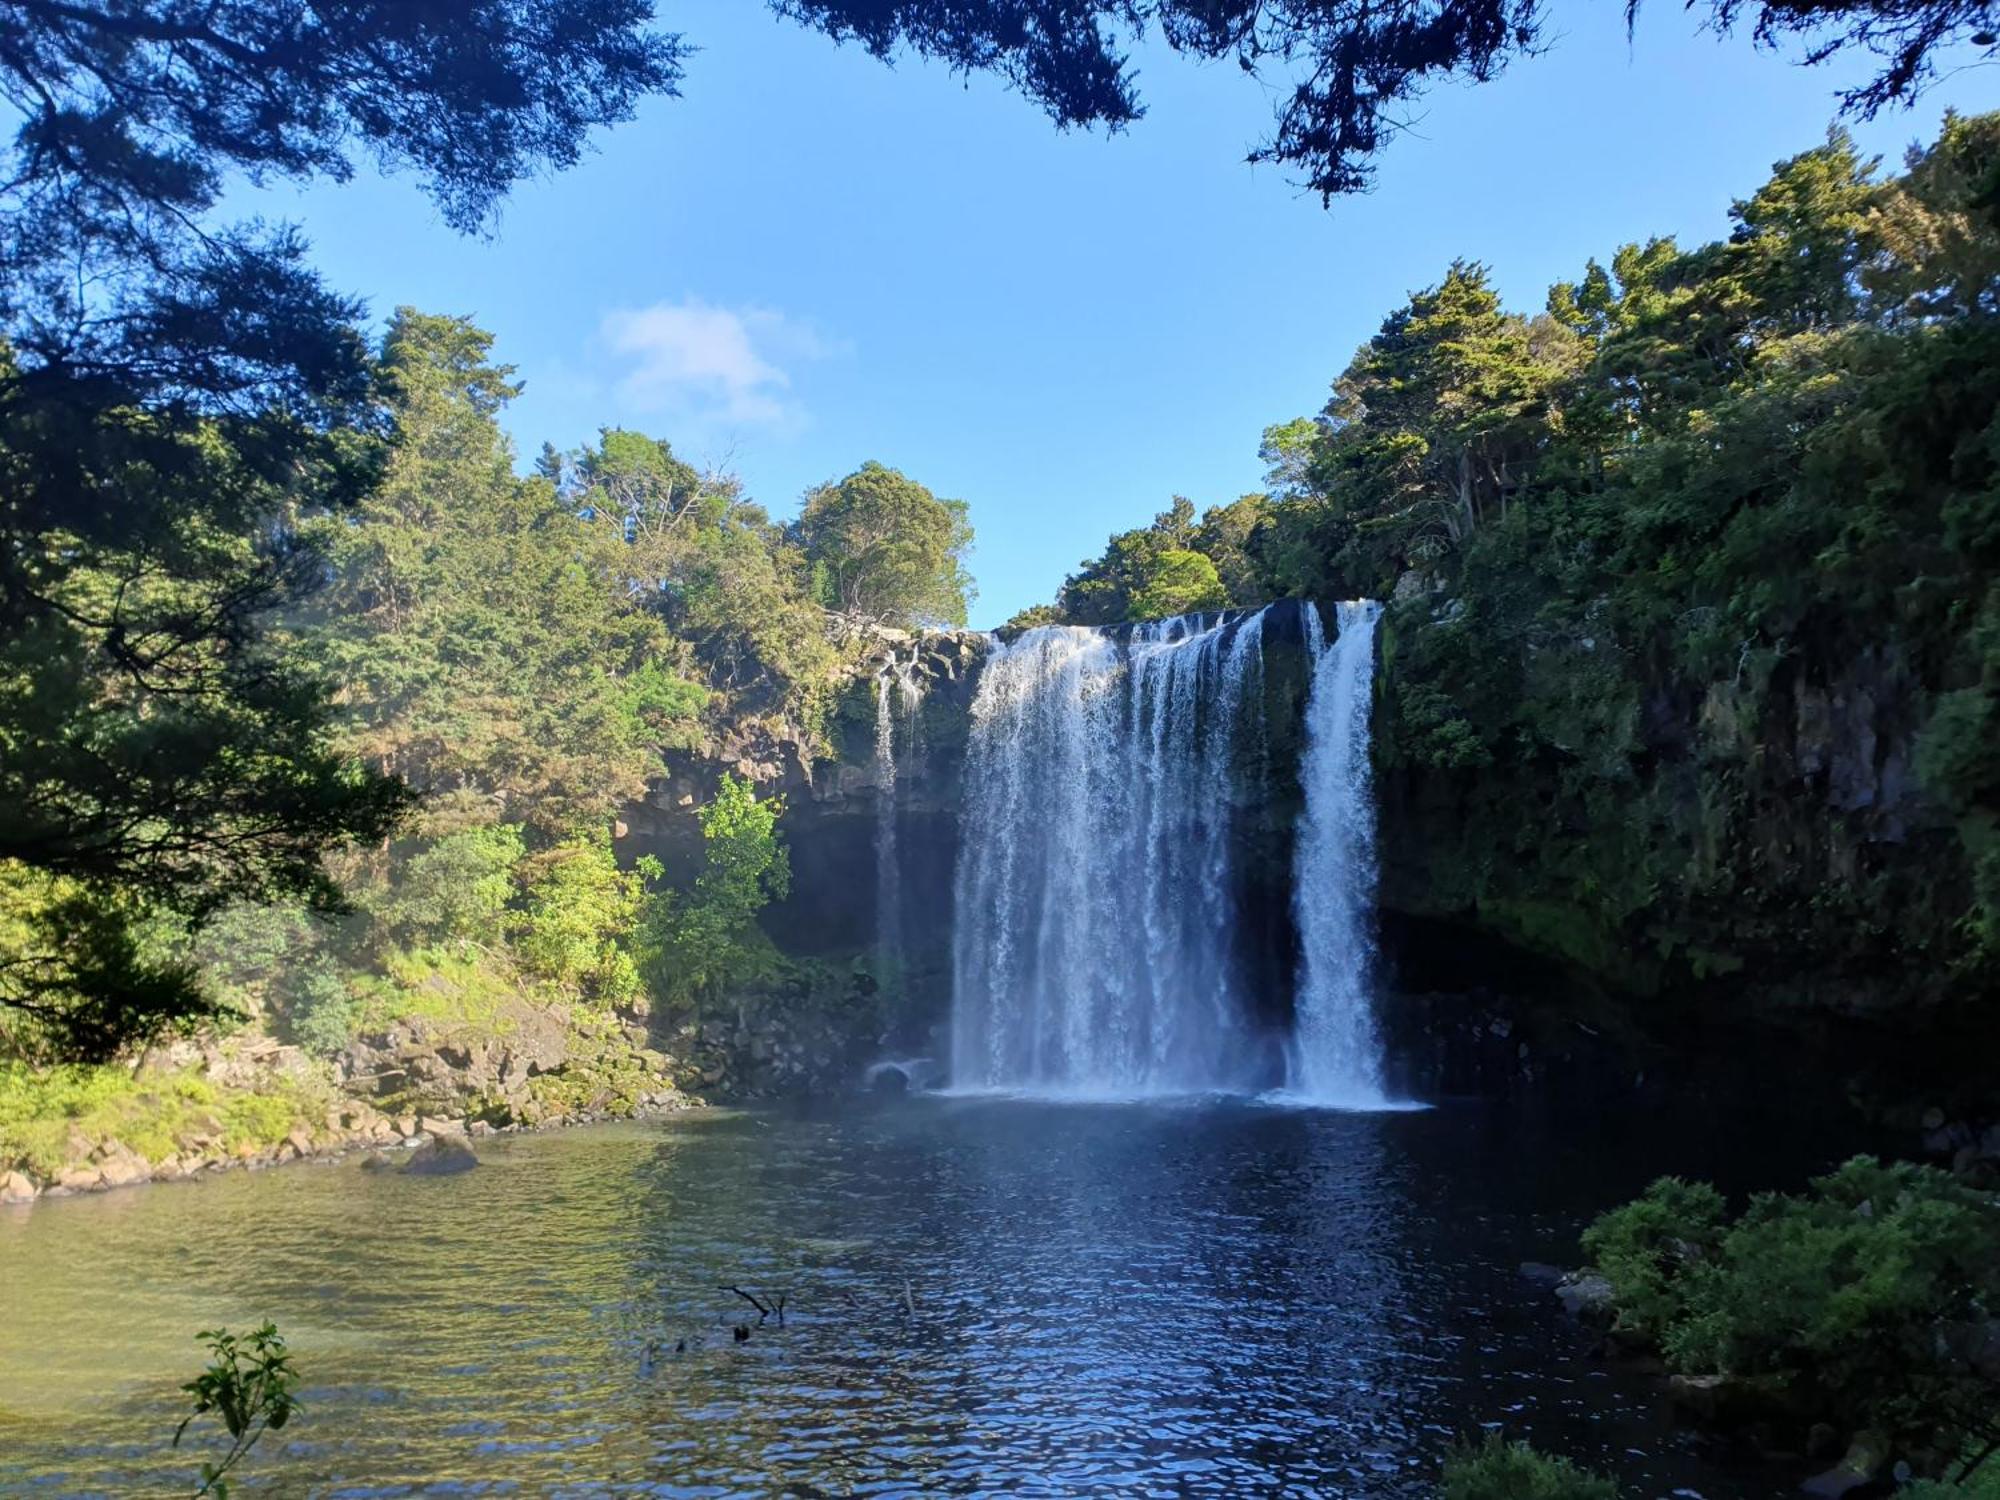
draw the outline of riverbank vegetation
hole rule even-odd
[[[1760,1193],[1732,1218],[1721,1195],[1706,1185],[1663,1178],[1638,1199],[1602,1216],[1583,1235],[1583,1250],[1609,1285],[1613,1337],[1625,1346],[1659,1353],[1676,1379],[1676,1393],[1711,1425],[1771,1448],[1808,1452],[1815,1426],[1844,1448],[1857,1486],[1894,1464],[1964,1486],[1988,1471],[2000,1443],[2000,1208],[1992,1192],[1936,1168],[1857,1157],[1795,1194]]]
[[[1438,1500],[1616,1500],[1616,1487],[1606,1478],[1583,1469],[1564,1458],[1539,1453],[1524,1442],[1511,1442],[1490,1433],[1479,1445],[1463,1444],[1446,1458],[1437,1493]]]

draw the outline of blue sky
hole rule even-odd
[[[1381,161],[1377,191],[1324,209],[1276,172],[1241,162],[1269,122],[1269,96],[1231,65],[1203,68],[1148,51],[1137,59],[1149,116],[1123,135],[1058,134],[1036,109],[993,83],[907,62],[894,70],[773,19],[751,0],[694,0],[662,7],[663,21],[699,45],[679,100],[655,100],[573,171],[518,188],[490,240],[453,235],[410,181],[363,176],[347,185],[243,195],[237,205],[303,222],[325,274],[384,316],[399,303],[478,319],[528,385],[507,419],[526,459],[546,440],[568,448],[615,424],[666,436],[687,459],[733,467],[776,516],[791,515],[804,488],[876,458],[972,506],[979,625],[1049,597],[1070,567],[1183,492],[1204,507],[1258,486],[1261,428],[1320,407],[1332,378],[1387,312],[1460,255],[1488,262],[1510,303],[1538,308],[1546,285],[1625,241],[1663,232],[1700,240],[1724,231],[1729,200],[1755,188],[1772,162],[1820,139],[1845,70],[1804,69],[1704,32],[1677,5],[1651,4],[1629,44],[1617,5],[1556,0],[1552,51],[1489,85],[1436,92]],[[1894,160],[1952,104],[1969,111],[2000,103],[1993,70],[1961,72],[1913,110],[1854,127],[1865,146]]]

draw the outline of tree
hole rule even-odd
[[[1663,1178],[1640,1198],[1601,1217],[1585,1234],[1585,1247],[1611,1282],[1621,1322],[1657,1345],[1676,1372],[1758,1379],[1784,1392],[1804,1421],[1826,1419],[1845,1431],[1872,1430],[1903,1451],[1948,1455],[1967,1449],[1961,1482],[2000,1449],[2000,1424],[1994,1416],[2000,1385],[1981,1348],[2000,1277],[2000,1210],[1987,1194],[1936,1168],[1857,1157],[1812,1182],[1804,1195],[1758,1194],[1732,1223],[1714,1189]]]
[[[1278,570],[1285,585],[1308,593],[1381,594],[1411,564],[1428,565],[1459,550],[1482,525],[1500,516],[1527,484],[1558,420],[1563,380],[1585,357],[1582,337],[1554,317],[1531,320],[1503,311],[1481,265],[1458,261],[1437,286],[1420,291],[1388,318],[1335,382],[1333,395],[1318,422],[1267,431],[1265,455],[1288,492],[1269,549],[1285,558]]]
[[[1269,500],[1258,520],[1167,514],[1152,528],[1122,533],[1064,585],[1063,618],[1090,624],[1126,618],[1152,560],[1179,545],[1208,556],[1237,604],[1248,579],[1266,597],[1392,596],[1374,744],[1412,795],[1405,809],[1434,849],[1434,889],[1495,936],[1638,996],[1729,993],[1716,976],[1805,1008],[1862,983],[1875,1003],[1960,1001],[1974,1023],[2000,969],[2000,215],[2000,116],[1957,118],[1886,181],[1841,132],[1782,163],[1735,207],[1731,233],[1712,244],[1626,243],[1551,289],[1543,315],[1509,311],[1468,261],[1410,299],[1347,364],[1323,413],[1266,430]],[[1820,721],[1876,664],[1893,663],[1859,709],[1882,770],[1830,774]]]
[[[1228,597],[1212,561],[1200,552],[1183,549],[1168,549],[1156,555],[1143,571],[1130,600],[1132,618],[1147,621],[1227,606]]]
[[[466,321],[399,309],[384,340],[383,379],[394,434],[381,485],[351,511],[323,525],[334,580],[304,618],[308,647],[341,684],[347,744],[370,763],[459,808],[478,806],[481,820],[525,823],[553,840],[598,830],[661,769],[661,748],[689,742],[707,695],[677,669],[687,663],[645,592],[632,586],[634,546],[624,517],[603,508],[587,513],[539,476],[519,480],[497,416],[517,389],[510,368],[490,362],[491,337]]]
[[[679,44],[647,32],[639,0],[452,0],[432,5],[69,0],[0,0],[0,92],[18,123],[0,156],[0,572],[0,861],[14,939],[0,959],[0,1005],[12,1047],[96,1057],[214,1011],[170,942],[229,902],[292,896],[335,907],[319,856],[351,840],[378,840],[400,817],[406,794],[335,749],[325,683],[268,639],[268,620],[312,591],[325,569],[297,522],[351,505],[377,478],[384,436],[356,306],[319,284],[293,231],[204,223],[228,177],[346,177],[357,153],[418,171],[452,224],[474,228],[521,174],[574,160],[592,126],[625,117],[642,94],[673,87]]]
[[[902,626],[963,626],[973,588],[963,560],[973,541],[965,501],[939,499],[929,489],[872,460],[845,478],[809,492],[793,529],[827,606],[868,620]]]
[[[1150,526],[1113,536],[1101,557],[1086,562],[1064,582],[1055,613],[1071,623],[1092,625],[1165,618],[1172,615],[1260,602],[1269,596],[1257,550],[1269,510],[1264,496],[1246,496],[1228,506],[1212,507],[1197,520],[1193,501],[1176,495],[1168,509],[1156,515]]]
[[[944,0],[771,0],[775,10],[837,40],[855,42],[886,61],[905,51],[943,62],[957,72],[994,72],[1042,107],[1060,127],[1101,125],[1117,131],[1144,114],[1122,39],[1155,33],[1174,51],[1203,62],[1232,59],[1278,99],[1274,132],[1249,158],[1295,169],[1309,189],[1327,198],[1366,187],[1374,158],[1402,127],[1413,102],[1431,87],[1458,79],[1489,82],[1513,60],[1541,50],[1541,6],[1534,0],[1059,0],[970,5]],[[1853,50],[1878,56],[1884,64],[1875,78],[1842,96],[1842,108],[1865,116],[1915,98],[1936,74],[1938,54],[1960,43],[1994,54],[2000,11],[1988,0],[1700,0],[1718,31],[1747,25],[1761,46],[1802,42],[1801,61],[1814,64]],[[1627,19],[1636,17],[1639,0],[1627,0]]]

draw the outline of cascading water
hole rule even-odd
[[[900,663],[892,655],[876,677],[877,701],[873,768],[876,790],[875,862],[877,879],[876,926],[877,982],[887,982],[900,967],[904,953],[902,922],[902,880],[897,844],[897,808],[896,709],[899,702],[907,724],[906,739],[913,741],[918,707],[921,703],[923,684],[914,662]]]
[[[1108,1096],[1252,1087],[1260,1053],[1233,948],[1234,836],[1238,795],[1262,748],[1262,613],[1244,617],[1189,616],[1137,627],[1126,638],[1076,627],[1041,627],[993,650],[978,680],[966,777],[963,841],[955,895],[953,1077],[955,1087]]]
[[[1306,745],[1300,769],[1304,806],[1295,843],[1293,903],[1301,950],[1295,1005],[1295,1029],[1288,1060],[1288,1089],[1306,1102],[1369,1109],[1384,1106],[1379,1039],[1373,1017],[1375,858],[1375,812],[1372,789],[1369,727],[1379,603],[1363,599],[1338,605],[1336,636],[1327,641],[1316,608],[1305,609],[1307,645],[1313,673],[1306,711]]]
[[[955,904],[952,1080],[957,1089],[1100,1097],[1272,1089],[1290,1101],[1345,1108],[1389,1108],[1373,1008],[1375,839],[1369,729],[1379,604],[1366,600],[1339,604],[1330,640],[1315,605],[1285,605],[1247,615],[1182,617],[1118,633],[1063,626],[1034,629],[989,653],[973,704]],[[1305,672],[1299,818],[1291,832],[1290,909],[1272,932],[1272,860],[1287,838],[1266,819],[1290,768],[1270,766],[1266,712],[1293,699],[1283,677],[1266,686],[1265,641],[1272,610],[1287,611],[1273,641],[1301,640]],[[1298,942],[1292,994],[1283,990],[1292,937]]]

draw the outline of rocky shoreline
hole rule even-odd
[[[0,1207],[24,1208],[40,1200],[69,1197],[158,1183],[188,1182],[235,1170],[253,1171],[308,1161],[331,1163],[363,1151],[385,1166],[387,1151],[419,1152],[442,1141],[459,1142],[468,1152],[471,1139],[561,1129],[624,1119],[656,1118],[711,1106],[672,1090],[661,1090],[630,1111],[587,1112],[529,1123],[493,1124],[484,1120],[384,1114],[361,1100],[346,1100],[329,1108],[322,1128],[297,1127],[276,1145],[247,1151],[224,1152],[195,1147],[154,1164],[115,1137],[102,1142],[82,1161],[42,1181],[20,1168],[0,1172]],[[414,1159],[404,1169],[420,1170]]]

